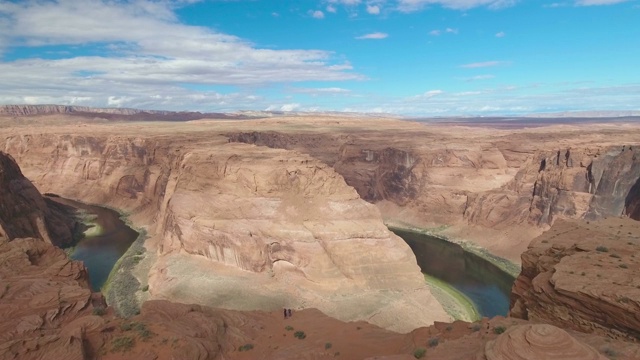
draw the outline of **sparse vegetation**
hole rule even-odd
[[[106,309],[104,307],[100,306],[99,307],[95,307],[92,312],[94,314],[92,315],[102,316],[106,314]]]
[[[617,357],[618,353],[614,350],[610,348],[606,347],[603,351],[604,354],[611,359]]]
[[[238,348],[238,351],[242,352],[245,351],[249,351],[253,349],[254,347],[254,345],[249,343],[250,344],[247,344],[243,345]]]
[[[306,333],[305,335],[304,331],[297,331],[294,333],[294,337],[295,337],[301,340],[306,338]]]
[[[581,275],[581,276],[585,276],[586,274],[586,272],[582,272]]]
[[[286,331],[291,331],[295,329],[291,326],[287,325],[285,328]]]
[[[617,254],[613,253],[609,255],[610,257],[615,258],[619,258],[617,259],[621,258],[621,256]]]
[[[506,327],[502,326],[498,326],[494,328],[493,331],[496,334],[501,334],[505,332],[506,331]]]
[[[327,350],[331,348],[332,348],[332,343],[328,342],[326,343],[325,344],[325,350]]]
[[[435,337],[437,338],[430,338],[427,343],[429,347],[436,347],[439,343],[439,338]]]
[[[450,325],[448,326],[444,329],[448,332],[452,331],[453,329],[454,328]]]
[[[416,359],[420,359],[424,357],[426,353],[426,349],[422,348],[418,348],[414,350],[413,355]]]
[[[625,269],[629,268],[628,267],[628,265],[623,263],[621,264],[619,264],[618,267]]]
[[[610,250],[607,247],[603,246],[598,246],[597,248],[596,246],[596,251],[601,252],[607,252]]]
[[[149,285],[146,285],[140,289],[144,292],[148,291],[149,287]]]
[[[135,339],[129,336],[124,336],[113,339],[112,343],[112,347],[111,351],[114,352],[126,352],[132,349],[135,344]]]
[[[481,325],[477,323],[475,323],[471,326],[471,330],[474,332],[476,332],[480,330],[481,329]]]

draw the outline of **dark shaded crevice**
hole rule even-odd
[[[625,199],[625,213],[629,218],[640,221],[640,177],[636,182],[631,188]]]

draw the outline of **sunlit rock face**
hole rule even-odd
[[[405,332],[449,317],[431,295],[410,248],[384,226],[378,209],[365,201],[332,168],[313,158],[296,152],[228,142],[221,136],[212,141],[210,135],[179,138],[168,136],[117,136],[43,134],[31,136],[10,136],[5,141],[5,149],[15,154],[33,176],[41,189],[69,197],[131,210],[131,219],[146,224],[152,237],[150,244],[158,256],[149,273],[150,295],[157,298],[246,310],[291,307],[315,307],[332,316],[345,320],[365,320],[392,329]]]

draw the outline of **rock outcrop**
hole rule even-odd
[[[76,223],[65,215],[64,211],[55,205],[45,200],[32,183],[24,176],[13,158],[9,155],[0,151],[0,238],[4,237],[8,239],[27,237],[41,238],[50,243],[60,246],[66,246],[73,243],[73,233]]]
[[[405,332],[449,317],[431,295],[410,248],[399,238],[387,230],[376,207],[360,199],[357,193],[333,169],[313,158],[295,152],[227,142],[222,136],[212,140],[210,134],[189,133],[184,136],[99,136],[46,134],[8,137],[4,147],[13,154],[31,171],[41,189],[68,197],[130,210],[134,221],[145,224],[151,237],[148,245],[158,256],[149,273],[149,294],[154,298],[246,310],[314,307],[344,321],[365,320],[387,328]]]
[[[640,223],[632,220],[610,218],[606,220],[586,222],[574,220],[558,220],[551,229],[533,241],[529,249],[522,256],[522,271],[512,290],[510,315],[514,317],[552,324],[558,327],[637,341],[640,337],[640,321],[636,315],[640,310],[640,280],[637,275],[640,265],[637,255],[640,248]]]

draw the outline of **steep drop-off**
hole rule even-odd
[[[573,220],[558,220],[551,229],[533,241],[529,249],[522,256],[522,271],[512,290],[510,316],[553,324],[559,327],[637,341],[640,337],[640,321],[636,315],[640,310],[640,279],[637,275],[640,270],[640,260],[637,256],[640,249],[640,223],[629,219],[610,219],[586,222]]]
[[[384,218],[391,223],[422,227],[450,226],[444,234],[477,242],[501,255],[515,260],[531,238],[540,233],[559,218],[578,218],[597,219],[607,216],[627,215],[633,218],[638,216],[638,190],[633,187],[640,179],[640,151],[638,146],[621,145],[629,138],[613,130],[611,137],[592,140],[587,130],[565,129],[566,133],[550,131],[545,138],[543,130],[518,131],[513,135],[502,135],[505,131],[494,130],[495,134],[489,135],[480,130],[465,143],[455,127],[445,130],[435,127],[413,125],[410,132],[401,125],[384,139],[378,131],[349,132],[340,136],[329,134],[284,132],[234,132],[227,135],[231,141],[254,143],[271,147],[293,149],[308,153],[334,167],[363,199],[378,205]],[[557,151],[559,144],[575,143]],[[452,138],[445,138],[441,133],[450,134]],[[611,141],[621,141],[615,147]],[[471,131],[461,127],[459,131]]]
[[[0,151],[0,236],[9,239],[28,237],[40,238],[59,246],[66,246],[73,243],[73,232],[76,225],[75,221],[66,217],[63,211],[55,204],[44,199],[32,183],[24,176],[13,158],[9,155]]]
[[[333,169],[310,157],[295,152],[227,142],[222,136],[214,139],[207,133],[184,136],[97,136],[50,134],[10,136],[6,140],[4,149],[16,156],[32,175],[40,189],[87,202],[106,204],[131,211],[133,221],[144,224],[152,237],[147,244],[151,254],[157,254],[148,276],[150,297],[211,305],[243,310],[315,307],[330,315],[343,320],[365,320],[384,327],[405,332],[449,317],[431,295],[409,247],[384,227],[377,209],[360,198]]]

